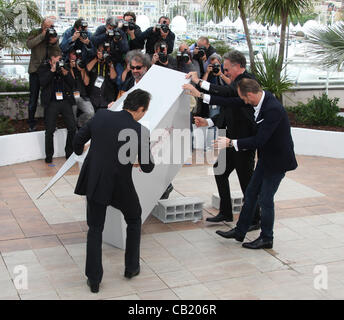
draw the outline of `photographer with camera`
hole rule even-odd
[[[206,37],[200,37],[196,43],[190,46],[190,50],[193,56],[193,59],[197,60],[199,64],[201,76],[203,76],[206,71],[207,67],[209,63],[208,59],[212,54],[216,52],[215,48],[211,46],[208,38]]]
[[[116,83],[119,87],[121,84],[121,76],[124,69],[124,58],[125,54],[129,51],[129,46],[126,33],[122,29],[118,19],[114,17],[110,17],[106,19],[106,24],[98,27],[92,37],[92,41],[96,47],[103,44],[106,49],[111,56],[111,60],[115,68],[117,75]]]
[[[157,25],[149,28],[140,35],[140,40],[145,41],[146,39],[146,53],[152,55],[155,53],[154,44],[160,41],[164,41],[167,44],[168,48],[167,54],[171,54],[173,51],[174,43],[175,39],[175,35],[169,28],[170,23],[170,19],[165,16],[161,16],[158,21],[159,21]]]
[[[88,30],[88,22],[82,18],[80,18],[74,22],[74,26],[66,30],[64,34],[63,39],[60,45],[61,49],[63,53],[63,57],[67,62],[70,50],[82,50],[82,59],[83,63],[87,63],[94,53],[94,47],[90,39],[92,35]]]
[[[111,50],[105,48],[103,44],[99,44],[97,49],[97,53],[95,57],[88,63],[86,68],[89,73],[90,78],[89,85],[89,95],[90,99],[95,111],[101,108],[107,108],[110,101],[114,101],[118,93],[118,87],[116,84],[116,80],[117,74],[109,52]]]
[[[67,138],[65,148],[65,155],[67,160],[73,152],[73,146],[72,144],[76,129],[72,108],[73,100],[72,89],[74,84],[74,80],[71,74],[65,67],[65,62],[61,58],[61,52],[59,49],[49,53],[49,60],[43,62],[38,69],[39,80],[41,84],[41,102],[44,108],[45,120],[45,125],[46,129],[45,134],[45,152],[46,156],[45,161],[47,163],[51,163],[54,152],[53,138],[56,127],[56,121],[59,114],[62,114],[65,123],[67,128]]]
[[[136,23],[136,16],[134,12],[127,12],[123,15],[122,30],[126,33],[127,37],[127,40],[129,44],[129,49],[132,50],[138,49],[142,50],[144,47],[144,40],[140,39],[142,32],[140,28]]]
[[[41,24],[41,28],[31,31],[26,42],[27,47],[31,49],[31,53],[28,71],[29,75],[29,84],[30,98],[28,108],[28,119],[29,131],[35,131],[35,124],[36,126],[35,116],[39,94],[40,89],[40,85],[39,78],[37,70],[44,60],[48,60],[48,58],[52,51],[60,50],[58,42],[58,37],[55,29],[54,28],[54,21],[49,18],[45,18]]]
[[[154,46],[155,53],[153,54],[151,63],[154,64],[171,69],[176,70],[177,70],[177,63],[175,59],[170,55],[167,54],[168,48],[167,44],[163,41],[158,41]]]
[[[90,100],[88,96],[87,89],[90,80],[88,75],[86,71],[86,65],[82,62],[81,55],[81,50],[77,50],[75,51],[71,51],[69,55],[69,64],[66,66],[74,79],[73,94],[74,99],[73,108],[73,112],[76,123],[78,128],[80,128],[89,120],[94,116],[94,109]],[[81,114],[77,116],[79,111]]]
[[[199,65],[197,61],[193,59],[188,45],[185,43],[181,43],[178,50],[176,58],[177,64],[177,70],[181,72],[188,73],[195,70],[200,77],[200,70]]]

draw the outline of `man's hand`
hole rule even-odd
[[[80,41],[85,44],[87,45],[91,42],[90,41],[88,38],[84,39],[85,38],[80,38]]]
[[[154,53],[152,58],[152,62],[151,60],[152,64],[155,64],[158,60],[159,62],[159,57],[158,53]]]
[[[231,140],[229,138],[225,137],[218,137],[218,139],[216,140],[214,140],[214,145],[213,143],[214,148],[218,149],[222,149],[227,148],[229,147],[230,143]]]
[[[113,101],[109,103],[107,107],[107,108],[111,108],[112,106],[115,102],[116,101]]]
[[[128,33],[130,36],[131,40],[134,40],[135,38],[135,30],[132,30],[128,29]]]
[[[80,32],[79,31],[75,31],[75,32],[72,37],[72,41],[75,42],[80,36]]]
[[[62,67],[61,68],[62,73],[65,77],[68,73],[68,70],[67,70]]]
[[[52,62],[51,67],[51,72],[56,72],[56,62]]]
[[[189,95],[193,96],[197,98],[199,98],[201,94],[192,84],[184,84],[182,87],[185,91],[186,89],[185,93]]]
[[[206,119],[201,117],[196,116],[194,117],[195,125],[198,127],[207,127],[208,125],[208,123]]]
[[[197,73],[198,72],[193,71],[191,72],[189,72],[185,77],[186,79],[190,79],[191,77],[191,81],[196,84],[198,84],[199,80]]]
[[[89,149],[90,145],[90,143],[85,145],[84,146],[83,152],[87,151]]]

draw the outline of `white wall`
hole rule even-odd
[[[336,158],[344,158],[344,132],[337,132],[331,131],[317,130],[298,128],[292,128],[292,134],[294,142],[294,149],[296,154],[303,155],[320,156]]]
[[[41,159],[45,159],[45,131],[39,131],[37,132],[24,133],[0,136],[0,166],[3,166],[18,163]],[[67,134],[67,129],[58,129],[54,135],[54,157],[61,157],[65,156],[65,151],[64,151]]]

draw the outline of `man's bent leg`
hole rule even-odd
[[[237,223],[236,228],[237,233],[241,236],[245,236],[251,224],[256,208],[258,200],[258,196],[261,191],[261,188],[263,180],[263,176],[264,172],[262,166],[260,166],[258,161],[257,166],[246,189],[245,195],[245,199],[243,207],[240,214],[239,219]]]
[[[107,206],[95,202],[88,198],[87,201],[87,223],[89,227],[87,238],[86,261],[86,268],[85,272],[87,276],[91,283],[100,283],[102,279],[103,274],[102,259],[102,234],[104,227]]]
[[[258,198],[258,202],[261,208],[261,232],[260,237],[264,240],[273,240],[273,235],[274,213],[274,196],[277,191],[281,181],[285,175],[285,173],[276,173],[278,174],[264,175],[262,184],[261,191]]]

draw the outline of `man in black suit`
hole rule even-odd
[[[98,111],[94,117],[83,127],[79,130],[74,140],[74,149],[76,154],[82,154],[86,142],[91,139],[90,149],[82,167],[74,193],[87,196],[87,222],[89,227],[87,239],[86,275],[92,292],[98,292],[103,273],[102,262],[102,238],[107,206],[111,205],[122,211],[127,225],[127,233],[125,257],[125,277],[130,278],[140,273],[139,258],[140,252],[141,218],[141,206],[132,179],[132,166],[139,166],[135,162],[138,156],[138,162],[143,172],[149,173],[153,170],[154,164],[151,159],[149,136],[149,130],[137,122],[144,116],[148,108],[151,97],[149,93],[138,88],[128,95],[123,104],[123,110],[118,112],[103,109]]]
[[[242,79],[238,85],[238,93],[240,98],[247,104],[254,106],[255,112],[255,120],[258,126],[257,134],[251,137],[235,139],[231,139],[227,137],[220,137],[214,145],[220,148],[226,147],[237,151],[249,149],[250,150],[258,149],[258,161],[254,173],[246,190],[245,195],[245,201],[239,219],[235,228],[226,232],[218,230],[216,233],[225,238],[234,238],[238,241],[243,241],[250,225],[255,208],[258,202],[261,208],[261,233],[258,239],[251,242],[244,243],[243,247],[252,249],[269,248],[273,247],[274,202],[274,196],[286,172],[297,168],[297,163],[294,152],[294,147],[288,117],[284,108],[278,100],[268,91],[263,91],[255,80],[249,79]]]
[[[224,74],[220,71],[214,76],[224,76],[233,80],[229,86],[224,86],[213,84],[198,78],[196,74],[192,72],[187,75],[192,81],[204,90],[209,91],[210,95],[201,92],[189,84],[182,86],[187,89],[189,94],[201,99],[205,103],[212,105],[220,105],[220,113],[209,119],[198,117],[194,117],[196,126],[206,126],[211,127],[215,125],[220,129],[226,129],[226,136],[231,139],[245,138],[255,134],[256,126],[254,119],[254,111],[253,107],[249,105],[245,107],[245,103],[239,98],[236,87],[238,82],[242,79],[247,78],[251,79],[255,77],[246,71],[246,58],[240,51],[233,50],[223,56],[224,62]],[[207,218],[207,222],[233,221],[231,198],[229,182],[229,177],[233,170],[235,169],[238,176],[242,192],[244,194],[253,173],[255,160],[255,150],[244,150],[236,152],[232,149],[227,148],[226,150],[221,150],[217,161],[214,166],[214,172],[220,199],[220,210],[217,216]],[[260,210],[257,206],[249,231],[255,230],[260,228]],[[225,169],[223,172],[221,163],[225,163]]]

